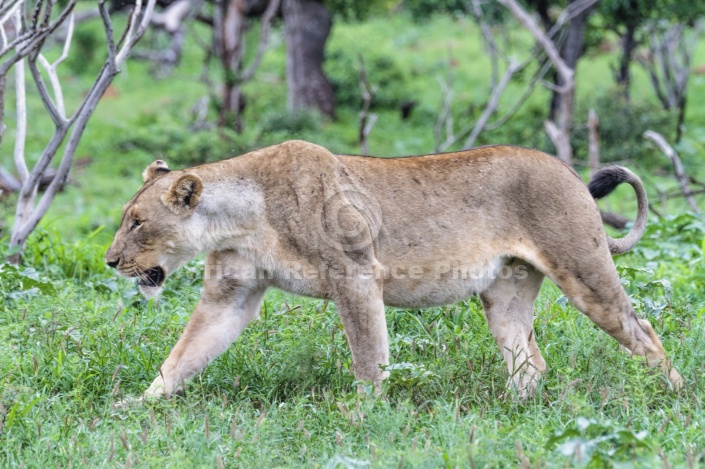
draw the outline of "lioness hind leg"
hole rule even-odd
[[[382,282],[381,278],[346,280],[345,284],[338,287],[334,300],[338,310],[352,355],[353,371],[356,379],[370,381],[374,384],[375,388],[379,392],[381,383],[390,374],[379,366],[389,365],[389,349],[387,329],[382,291]]]
[[[556,273],[554,281],[566,295],[572,304],[634,355],[645,357],[647,364],[653,367],[659,367],[668,377],[674,388],[679,390],[683,385],[683,379],[672,366],[659,339],[648,321],[638,318],[622,285],[610,256],[605,252],[604,258],[597,262],[593,259],[588,261],[589,265],[582,269],[564,270]]]
[[[516,259],[509,264],[512,275],[508,278],[498,278],[480,295],[490,329],[506,361],[510,376],[508,385],[517,391],[521,400],[534,395],[537,381],[546,368],[546,364],[537,345],[533,328],[533,313],[534,303],[544,278],[543,274],[522,260]]]

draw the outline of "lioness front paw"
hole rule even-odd
[[[157,378],[142,395],[140,399],[143,400],[156,399],[169,396],[169,393],[166,392],[165,384],[161,378]]]
[[[142,395],[139,399],[144,400],[153,400],[163,398],[168,398],[175,394],[179,394],[183,392],[183,387],[180,385],[175,387],[167,385],[161,375],[155,379],[149,387]]]

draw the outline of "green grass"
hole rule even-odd
[[[387,311],[393,362],[405,365],[392,372],[381,397],[358,396],[350,369],[350,354],[333,304],[269,292],[260,319],[251,325],[235,345],[190,383],[184,397],[122,409],[113,406],[124,396],[137,396],[153,379],[156,369],[180,334],[199,293],[199,261],[168,281],[159,303],[143,301],[130,282],[116,279],[101,263],[104,247],[89,240],[66,246],[52,229],[41,233],[28,252],[28,261],[40,271],[32,283],[32,272],[0,273],[6,311],[0,318],[0,329],[5,337],[0,354],[3,424],[0,463],[30,467],[120,464],[175,467],[229,465],[254,466],[326,465],[331,461],[360,461],[380,466],[466,466],[470,457],[478,465],[508,466],[518,464],[517,442],[530,462],[559,466],[572,460],[561,453],[577,441],[597,445],[592,455],[605,461],[637,461],[644,465],[659,464],[661,451],[672,465],[684,465],[688,457],[702,458],[704,416],[699,397],[705,390],[700,376],[705,355],[702,292],[705,275],[702,252],[705,225],[691,217],[683,217],[652,225],[639,250],[620,259],[622,274],[640,315],[650,318],[689,385],[679,395],[670,392],[663,376],[623,352],[615,342],[567,304],[553,284],[546,284],[537,302],[535,325],[538,340],[550,369],[535,398],[524,404],[504,395],[507,372],[476,299],[445,308]],[[581,432],[580,418],[595,421]],[[663,288],[663,279],[671,281],[674,294]],[[635,271],[635,267],[651,268],[653,272]]]
[[[663,376],[626,355],[614,341],[568,304],[554,285],[546,283],[536,304],[536,337],[550,368],[534,399],[522,404],[504,391],[508,373],[475,298],[447,308],[387,311],[394,370],[380,398],[358,395],[350,367],[350,355],[334,305],[270,291],[261,316],[224,355],[189,383],[185,396],[120,410],[113,405],[125,396],[137,396],[146,388],[183,329],[200,293],[200,261],[196,261],[168,280],[159,302],[143,301],[133,283],[118,278],[104,266],[103,256],[119,221],[120,208],[139,187],[141,169],[156,158],[166,157],[174,167],[226,156],[290,138],[305,138],[339,152],[357,152],[357,108],[340,107],[335,121],[289,116],[285,110],[284,44],[277,30],[256,79],[245,87],[249,99],[243,135],[189,131],[190,107],[210,90],[198,81],[202,53],[191,44],[182,63],[168,79],[155,80],[147,74],[147,65],[130,61],[96,111],[76,155],[93,159],[91,166],[72,172],[73,183],[57,199],[39,229],[30,239],[23,268],[1,267],[0,290],[0,466],[49,467],[192,467],[245,466],[392,467],[517,466],[524,456],[534,465],[550,466],[622,463],[645,467],[662,464],[664,458],[674,467],[705,461],[702,405],[705,301],[704,224],[689,214],[651,221],[647,235],[633,252],[617,259],[622,277],[640,315],[649,318],[688,384],[680,394],[671,393]],[[359,51],[370,67],[370,80],[400,79],[380,92],[379,120],[369,140],[372,153],[382,156],[429,153],[434,148],[433,127],[441,98],[436,76],[446,74],[449,48],[453,57],[454,110],[459,121],[486,99],[487,67],[476,28],[470,22],[438,16],[419,26],[400,15],[353,24],[336,24],[328,46],[330,74],[356,86],[355,71],[339,67],[355,65]],[[547,148],[541,124],[548,93],[540,90],[508,127],[482,135],[481,143],[510,143]],[[702,150],[705,143],[705,79],[697,75],[692,79],[687,135],[680,150],[689,168],[702,177]],[[596,55],[588,57],[579,70],[579,103],[586,107],[611,90],[610,67],[615,55]],[[37,157],[52,126],[40,117],[29,128],[28,149]],[[636,169],[645,180],[675,186],[659,165],[647,164],[647,154]],[[604,206],[628,214],[633,213],[633,191],[622,187]],[[90,69],[74,78],[67,69],[67,94],[77,97],[90,81]],[[403,98],[419,101],[411,119],[402,122],[392,103]],[[649,103],[648,81],[637,71],[634,96]],[[8,130],[0,159],[7,164],[13,138]],[[9,222],[13,200],[0,200],[2,219]],[[508,108],[522,87],[509,89],[502,109]],[[525,37],[510,30],[520,55]],[[705,43],[700,44],[695,63],[705,63]],[[680,201],[668,205],[670,213],[680,213],[685,204]],[[31,112],[41,109],[35,95],[30,95]],[[581,445],[582,460],[572,460],[577,446]]]

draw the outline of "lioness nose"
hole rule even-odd
[[[108,266],[112,268],[116,268],[119,263],[119,258],[114,258],[116,259],[106,259],[106,262]]]

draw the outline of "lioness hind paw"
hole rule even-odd
[[[682,376],[673,368],[670,368],[668,375],[669,381],[674,392],[681,391],[685,386],[685,382]]]

